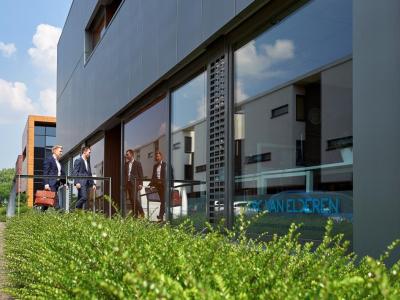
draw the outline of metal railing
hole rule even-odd
[[[21,184],[21,179],[52,179],[65,180],[66,185],[73,184],[68,181],[79,179],[85,180],[102,181],[108,181],[109,187],[108,195],[103,195],[109,197],[109,216],[111,219],[112,213],[112,177],[83,176],[65,175],[58,176],[54,175],[35,175],[17,174],[14,178],[14,183],[13,192],[16,193],[18,192],[17,200],[18,206],[17,215],[20,216]],[[15,201],[9,201],[8,206],[7,212],[7,216],[12,216],[12,212],[13,210],[15,215],[15,205],[16,205]],[[66,204],[66,211],[70,211],[69,204],[69,199],[67,199]],[[95,200],[93,203],[93,210],[95,213]],[[15,184],[18,184],[18,190],[15,185]],[[16,183],[17,178],[18,182]],[[44,189],[44,183],[43,186]]]
[[[129,182],[133,187],[133,194],[137,196],[141,204],[144,196],[145,198],[146,207],[143,207],[147,213],[147,219],[150,219],[150,203],[153,202],[158,202],[161,206],[161,201],[157,195],[154,199],[150,195],[158,194],[158,190],[154,187],[150,190],[152,191],[142,192],[142,190],[146,191],[146,187],[147,188],[151,187],[150,183],[153,180],[146,177],[141,178],[137,177],[132,177]],[[171,192],[174,190],[179,189],[181,194],[180,197],[182,197],[183,192],[186,196],[186,187],[192,187],[200,185],[204,185],[208,182],[199,180],[182,180],[172,179],[168,181],[170,182],[169,187],[164,187],[164,197],[163,201],[165,201],[165,212],[169,211],[172,207],[172,199],[167,200],[169,196],[167,191]],[[142,189],[138,191],[136,189],[138,181],[142,182]],[[161,184],[165,185],[166,180],[158,180]],[[184,205],[182,202],[181,207],[181,212]],[[124,188],[126,191],[126,186]]]

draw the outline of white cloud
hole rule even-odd
[[[167,123],[163,122],[160,127],[159,130],[159,136],[161,136],[165,135],[166,131],[166,124]]]
[[[34,47],[29,49],[28,52],[34,64],[38,67],[52,73],[56,73],[57,61],[57,44],[61,34],[61,28],[56,27],[46,24],[41,24],[37,26],[36,32],[32,40]]]
[[[0,78],[0,124],[13,124],[18,123],[21,119],[26,120],[27,116],[31,114],[48,115],[55,116],[56,110],[56,92],[51,89],[41,90],[38,101],[34,102],[27,94],[27,86],[21,82],[9,82]]]
[[[41,111],[40,114],[42,115],[46,115],[55,116],[56,114],[56,93],[54,90],[50,89],[45,89],[40,92],[39,103],[39,107]]]
[[[15,44],[12,43],[6,44],[2,42],[0,42],[0,51],[3,55],[5,57],[11,57],[16,51],[17,50]]]
[[[248,98],[249,96],[245,93],[243,88],[243,84],[241,80],[237,80],[235,83],[235,102],[240,102]]]
[[[293,41],[282,39],[277,39],[274,44],[262,44],[257,47],[255,40],[252,41],[237,51],[236,56],[236,62],[239,76],[250,76],[256,78],[268,78],[278,76],[283,72],[280,70],[273,70],[272,67],[276,64],[280,62],[294,58],[295,47]]]
[[[197,101],[197,119],[195,120],[200,120],[205,118],[206,116],[206,96],[204,96],[201,100]]]
[[[27,96],[27,88],[25,84],[20,82],[10,82],[0,79],[0,123],[6,124],[15,122],[17,119],[24,118],[29,114],[33,114],[35,112],[35,108],[33,103],[31,99]]]

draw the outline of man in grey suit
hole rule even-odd
[[[144,218],[144,212],[141,203],[140,198],[138,198],[138,192],[142,189],[143,185],[143,171],[142,166],[140,162],[134,159],[134,153],[132,149],[127,149],[125,156],[126,160],[125,165],[125,182],[127,199],[129,199],[131,203],[132,208],[132,212],[135,217]]]
[[[74,184],[78,191],[78,200],[76,206],[77,209],[82,209],[86,203],[89,195],[90,189],[96,190],[96,187],[92,179],[75,179]],[[90,147],[85,147],[82,148],[81,156],[74,163],[73,176],[92,176],[92,174],[89,160],[91,151]]]

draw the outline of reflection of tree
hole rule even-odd
[[[4,199],[8,199],[12,188],[12,184],[15,174],[15,169],[13,168],[7,168],[9,169],[4,169],[0,170],[0,201],[3,203]]]

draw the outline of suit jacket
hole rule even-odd
[[[134,160],[134,161],[132,164],[132,166],[130,174],[128,174],[129,170],[129,163],[127,162],[125,162],[125,185],[128,186],[128,178],[133,186],[134,182],[134,178],[136,178],[136,186],[143,185],[143,171],[141,163],[138,161]]]
[[[92,174],[89,159],[87,162],[87,170],[85,164],[85,163],[82,157],[80,157],[74,162],[73,176],[92,176]],[[79,183],[83,186],[92,186],[95,182],[91,179],[75,179],[74,182],[75,186],[78,182]]]
[[[43,175],[52,175],[56,176],[58,175],[58,171],[57,164],[55,158],[51,155],[45,159],[43,167]],[[45,178],[44,177],[43,182],[44,185],[48,184],[53,191],[57,189],[61,182],[61,184],[65,184],[65,179],[60,180],[56,178]],[[61,165],[61,175],[65,175],[63,165],[59,164]]]
[[[156,163],[153,167],[152,178],[150,184],[152,186],[156,185],[154,184],[159,184],[161,180],[161,182],[163,185],[166,177],[166,164],[163,160],[161,164],[160,181],[157,178],[157,171],[158,163]]]

